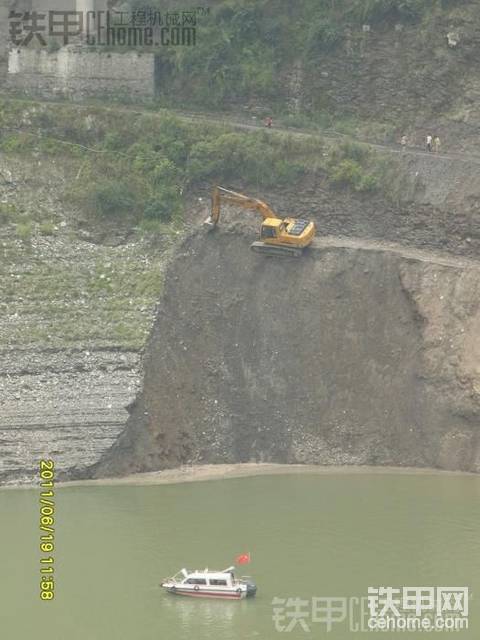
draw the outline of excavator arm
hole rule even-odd
[[[240,207],[251,210],[255,210],[259,212],[264,220],[268,218],[279,219],[279,216],[264,202],[258,199],[247,196],[224,188],[219,186],[213,188],[212,197],[212,201],[211,214],[205,223],[208,227],[213,228],[219,221],[221,209],[221,204],[224,202],[234,204]]]

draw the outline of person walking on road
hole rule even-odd
[[[439,136],[437,135],[435,135],[433,139],[433,147],[435,152],[438,153],[440,150],[440,145],[441,145]]]
[[[431,152],[432,150],[432,137],[429,133],[426,137],[426,147],[428,152]]]
[[[273,121],[271,117],[269,115],[265,120],[265,125],[267,128],[271,128],[273,123]]]
[[[402,135],[400,142],[402,150],[403,151],[405,151],[407,143],[407,139],[406,135]]]

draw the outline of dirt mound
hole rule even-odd
[[[480,376],[478,330],[480,324],[478,270],[476,266],[438,264],[396,252],[339,246],[318,246],[301,259],[269,259],[250,252],[251,233],[223,229],[209,235],[197,234],[186,241],[170,267],[158,316],[144,355],[144,388],[131,407],[127,428],[112,449],[88,473],[93,476],[114,475],[172,467],[185,463],[217,463],[253,461],[328,464],[385,464],[480,470],[480,454],[478,446]]]

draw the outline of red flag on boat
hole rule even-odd
[[[250,563],[250,553],[245,553],[247,554],[242,554],[238,556],[237,556],[235,560],[236,564],[246,564]]]

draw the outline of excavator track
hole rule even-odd
[[[251,248],[254,252],[269,256],[284,257],[300,257],[302,254],[302,249],[300,248],[267,244],[260,241],[255,241],[257,242],[252,243]]]

